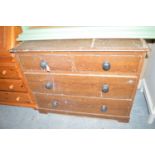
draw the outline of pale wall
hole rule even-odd
[[[149,58],[147,62],[147,65],[145,69],[144,78],[148,88],[152,101],[154,109],[155,107],[155,44],[154,42],[151,46],[151,50]]]

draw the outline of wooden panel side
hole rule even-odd
[[[35,107],[36,109],[37,106],[35,98],[32,93],[32,90],[30,88],[26,79],[23,71],[21,67],[23,67],[19,64],[21,64],[20,60],[18,56],[19,55],[12,54],[12,56],[15,60],[16,64],[17,67],[19,72],[20,72],[21,76],[21,78],[26,88],[29,95],[29,97],[32,103],[33,103],[33,107]]]
[[[17,43],[16,39],[19,33],[23,32],[22,31],[20,26],[0,26],[0,51],[3,52],[9,53],[9,50],[14,47],[15,47],[15,46],[18,42]]]

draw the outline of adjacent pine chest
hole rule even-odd
[[[99,117],[103,118],[114,119],[121,121],[128,122],[130,117],[130,113],[133,103],[137,87],[145,56],[148,50],[147,46],[144,40],[136,39],[77,39],[72,40],[65,40],[31,41],[25,41],[12,50],[15,55],[17,60],[20,64],[22,70],[27,81],[28,85],[31,90],[37,106],[37,109],[41,112],[47,113],[52,112],[56,113],[71,114],[85,116]]]
[[[4,55],[0,53],[0,104],[13,105],[18,106],[22,106],[35,108],[35,104],[34,103],[31,99],[31,95],[29,93],[28,89],[27,84],[26,84],[20,69],[14,58],[11,55],[7,54]]]
[[[12,54],[9,53],[9,49],[15,44],[15,37],[17,34],[17,27],[9,26],[0,26],[0,105],[2,104],[19,106],[23,106],[28,107],[35,108],[35,104],[34,103],[31,99],[31,94],[30,96],[29,91],[26,82],[23,77],[23,75],[20,69],[18,64]]]

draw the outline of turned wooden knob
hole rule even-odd
[[[102,111],[100,112],[107,112],[108,108],[106,105],[102,105],[100,110]]]
[[[16,101],[19,101],[20,99],[20,97],[18,97],[17,96]]]
[[[104,93],[108,93],[109,91],[109,85],[108,84],[104,84],[102,87],[102,92]]]
[[[2,73],[2,75],[6,75],[7,71],[5,70],[3,70]]]
[[[106,71],[110,70],[111,66],[109,62],[105,61],[102,66],[103,70]]]
[[[40,66],[43,70],[47,70],[45,71],[50,72],[50,68],[47,62],[43,60],[40,62]]]
[[[48,89],[52,89],[53,87],[53,83],[52,82],[48,82],[45,84],[45,88]]]
[[[9,87],[10,90],[11,88],[11,91],[14,87],[14,85],[12,83]]]
[[[57,108],[59,104],[57,100],[56,102],[55,100],[51,103],[53,108]]]

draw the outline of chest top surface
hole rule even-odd
[[[68,40],[70,39],[66,40],[48,40],[30,41],[26,41],[21,43],[11,50],[11,52],[21,52],[38,51],[42,52],[43,51],[95,51],[93,52],[98,51],[147,51],[148,49],[148,47],[146,43],[143,39],[76,39]]]

